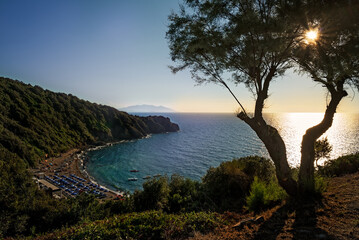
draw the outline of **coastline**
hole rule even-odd
[[[153,135],[149,134],[139,139],[122,140],[114,142],[110,142],[103,145],[95,146],[91,145],[81,148],[75,148],[71,149],[64,153],[59,154],[54,157],[48,157],[41,160],[36,168],[29,169],[34,177],[34,179],[38,179],[42,178],[41,175],[50,177],[54,177],[56,175],[63,176],[61,175],[69,176],[73,174],[77,176],[86,180],[86,182],[90,183],[100,188],[107,190],[105,199],[122,199],[126,195],[125,191],[114,190],[113,188],[103,185],[99,184],[95,177],[91,176],[86,169],[87,158],[86,154],[91,151],[95,151],[118,144],[149,138]]]
[[[129,141],[127,140],[123,140],[116,142],[108,143],[104,145],[93,147],[89,147],[85,149],[78,155],[77,160],[77,164],[80,172],[83,178],[84,178],[96,185],[101,187],[116,195],[116,197],[119,196],[124,196],[126,192],[121,191],[117,191],[103,185],[100,185],[96,179],[92,176],[90,175],[86,169],[86,165],[87,161],[86,156],[87,152],[99,150],[108,147],[125,142]]]
[[[123,191],[117,191],[103,185],[98,184],[98,181],[94,177],[90,175],[86,169],[86,162],[87,164],[86,154],[87,152],[100,150],[107,147],[113,146],[119,144],[138,140],[150,138],[153,134],[147,134],[147,135],[141,138],[128,140],[122,140],[120,141],[107,143],[103,145],[97,146],[91,146],[81,151],[81,152],[78,157],[78,163],[79,169],[83,177],[85,177],[95,184],[100,186],[119,195],[124,196],[126,193]]]
[[[86,153],[92,151],[96,151],[104,148],[113,146],[118,144],[135,141],[138,140],[150,138],[152,137],[152,134],[148,134],[142,138],[126,140],[122,140],[114,142],[107,143],[103,145],[97,146],[90,146],[83,150],[81,152],[78,157],[78,164],[79,170],[83,178],[87,179],[93,183],[106,189],[110,192],[114,193],[118,196],[125,196],[126,192],[124,191],[117,191],[112,189],[112,188],[101,185],[98,182],[94,177],[90,175],[86,169],[86,165],[87,161],[86,157]]]
[[[105,145],[97,147],[91,147],[82,150],[77,148],[72,149],[55,157],[50,157],[43,160],[39,163],[38,167],[30,170],[34,176],[38,176],[42,174],[46,176],[53,176],[56,174],[69,176],[73,174],[77,176],[86,180],[86,182],[90,182],[95,185],[102,188],[107,190],[105,199],[118,199],[119,197],[123,197],[125,193],[120,191],[116,191],[105,186],[99,184],[94,177],[93,177],[86,171],[85,164],[85,155],[87,151],[91,151],[100,149],[107,146],[111,146],[115,143],[109,143]]]

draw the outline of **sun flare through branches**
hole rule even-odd
[[[305,32],[305,42],[308,44],[315,44],[319,37],[319,34],[318,29],[309,29],[309,30]]]

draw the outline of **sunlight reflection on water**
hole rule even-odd
[[[325,113],[286,113],[284,114],[267,114],[267,121],[278,129],[286,144],[288,160],[291,166],[299,166],[301,153],[300,154],[302,138],[307,129],[321,122]],[[358,147],[355,143],[359,137],[359,133],[358,114],[337,113],[334,117],[333,125],[327,132],[322,135],[320,139],[326,137],[333,148],[330,158],[335,158],[340,156],[358,151]],[[319,163],[323,163],[322,159]]]
[[[120,188],[132,191],[141,188],[144,181],[143,176],[159,174],[170,176],[175,173],[196,180],[200,180],[210,167],[217,167],[221,162],[251,155],[269,157],[266,148],[252,129],[233,114],[200,114],[168,113],[163,115],[170,117],[172,121],[178,123],[181,129],[179,132],[166,134],[155,134],[148,138],[126,142],[88,153],[89,160],[86,165],[87,171],[101,184],[114,189]],[[300,161],[300,152],[302,137],[307,129],[319,123],[323,117],[323,113],[284,113],[282,114],[265,114],[266,121],[277,128],[286,144],[288,160],[291,166],[298,166]],[[333,147],[331,158],[359,151],[359,114],[335,114],[333,125],[322,137],[327,136],[330,143]],[[128,181],[128,178],[138,177],[138,181]],[[138,169],[138,173],[132,173],[130,169]]]

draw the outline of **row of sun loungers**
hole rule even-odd
[[[79,177],[74,174],[70,174],[70,177],[63,175],[59,176],[59,175],[55,173],[55,175],[51,177],[47,176],[44,176],[45,180],[62,189],[67,195],[75,197],[76,196],[83,192],[96,195],[96,197],[101,198],[107,197],[106,196],[105,192],[108,192],[108,190],[101,187],[91,182],[88,182],[84,179]]]

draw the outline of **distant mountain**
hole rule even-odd
[[[174,110],[163,106],[159,106],[149,105],[144,104],[142,105],[137,105],[129,106],[124,108],[120,108],[119,110],[127,112],[175,112]]]

